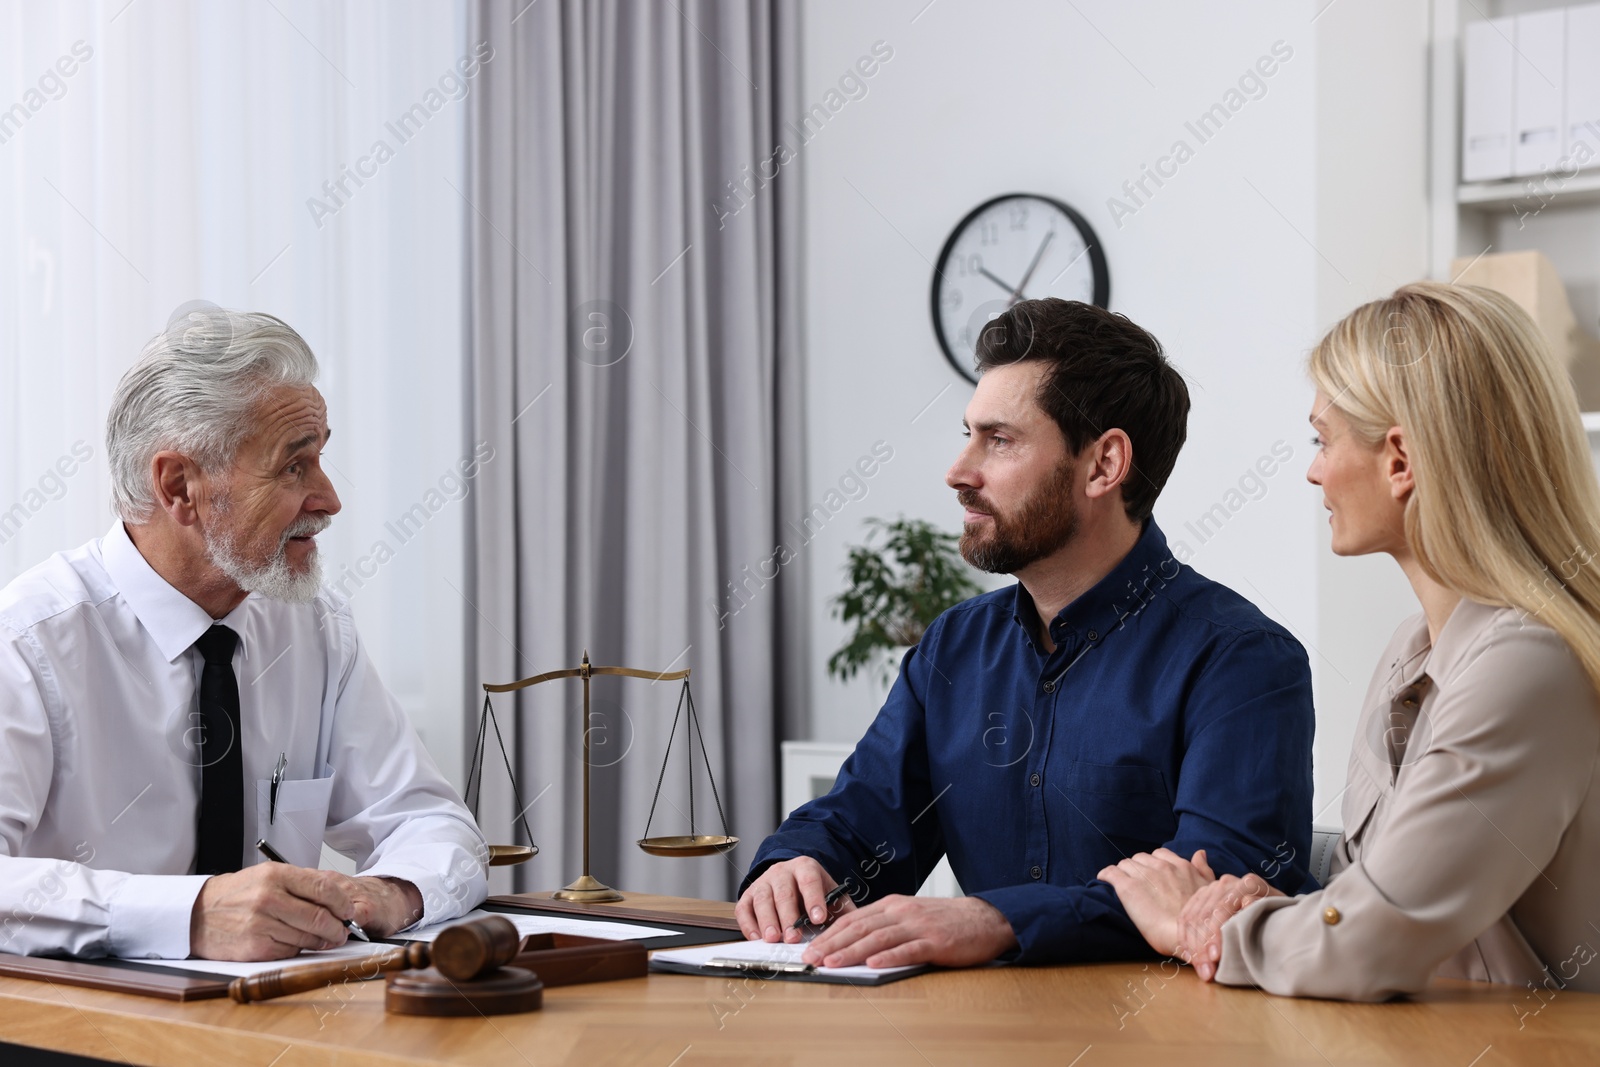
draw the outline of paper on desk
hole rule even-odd
[[[446,922],[393,935],[396,940],[432,941],[442,930],[465,921],[491,915],[498,915],[511,921],[516,927],[520,936],[541,933],[556,933],[612,940],[636,940],[660,937],[680,936],[680,932],[674,930],[607,921],[593,921],[554,915],[493,912],[475,910],[457,918]]]
[[[373,954],[391,950],[396,946],[379,942],[369,943],[352,939],[344,945],[324,951],[302,952],[296,957],[260,962],[240,962],[199,959],[170,960],[164,959],[134,959],[127,962],[212,974],[245,977],[271,970],[334,960],[359,960]]]
[[[711,959],[732,959],[763,963],[800,963],[807,943],[770,943],[758,940],[749,941],[656,951],[651,958],[652,965],[660,963],[704,967]],[[924,965],[885,968],[858,966],[835,968],[817,967],[815,973],[822,977],[875,981],[909,972],[927,970]]]

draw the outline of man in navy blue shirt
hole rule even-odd
[[[961,551],[979,569],[1016,576],[1018,585],[977,597],[940,615],[905,659],[887,702],[844,766],[831,793],[797,809],[759,849],[735,911],[746,937],[798,941],[797,918],[827,921],[826,892],[844,883],[831,924],[807,947],[805,960],[822,965],[976,964],[1003,956],[1026,963],[1144,958],[1152,952],[1097,871],[1128,856],[1165,847],[1186,859],[1202,849],[1217,874],[1256,872],[1291,894],[1308,878],[1313,714],[1308,660],[1298,641],[1240,596],[1176,560],[1150,514],[1186,436],[1188,390],[1152,336],[1125,318],[1089,304],[1048,299],[1020,302],[985,329],[977,349],[980,382],[964,417],[968,442],[946,476],[965,511]],[[910,897],[944,854],[968,897],[949,899]]]

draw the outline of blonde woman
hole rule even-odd
[[[1600,493],[1572,387],[1528,316],[1504,295],[1480,288],[1419,282],[1358,309],[1333,328],[1312,352],[1309,369],[1317,390],[1311,420],[1320,446],[1307,478],[1323,489],[1337,555],[1389,553],[1405,572],[1423,610],[1400,626],[1372,676],[1351,758],[1332,877],[1321,891],[1285,897],[1256,876],[1213,878],[1200,852],[1190,861],[1167,852],[1135,856],[1101,872],[1152,946],[1193,962],[1202,978],[1284,994],[1374,1001],[1419,990],[1435,975],[1600,992],[1600,622]]]

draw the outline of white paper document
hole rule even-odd
[[[651,969],[656,970],[669,970],[699,973],[717,959],[735,960],[753,964],[802,964],[801,955],[807,946],[804,942],[795,944],[758,941],[745,941],[657,951],[651,956]],[[926,964],[887,968],[860,966],[836,968],[816,967],[810,975],[766,972],[757,967],[748,972],[759,977],[779,977],[867,984],[874,984],[927,970]],[[725,970],[709,969],[702,973],[727,974]]]
[[[415,940],[432,941],[441,931],[459,923],[491,915],[498,915],[511,921],[521,936],[540,933],[556,933],[590,937],[609,940],[637,940],[659,937],[680,936],[678,931],[647,926],[605,921],[584,920],[561,915],[491,912],[475,910],[463,916],[443,923],[393,935],[396,940]]]
[[[240,962],[199,959],[170,960],[164,959],[135,959],[127,962],[212,974],[245,977],[280,968],[284,969],[332,960],[345,960],[356,961],[377,953],[393,950],[396,946],[379,942],[371,943],[352,939],[344,945],[325,951],[303,952],[294,957],[262,962]]]

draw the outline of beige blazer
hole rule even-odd
[[[1327,887],[1316,893],[1256,902],[1225,923],[1218,982],[1258,986],[1274,993],[1370,1001],[1421,990],[1433,975],[1600,992],[1600,701],[1575,656],[1554,631],[1520,612],[1462,600],[1430,649],[1425,621],[1420,614],[1399,628],[1371,680],[1352,752],[1342,809],[1344,830]]]

